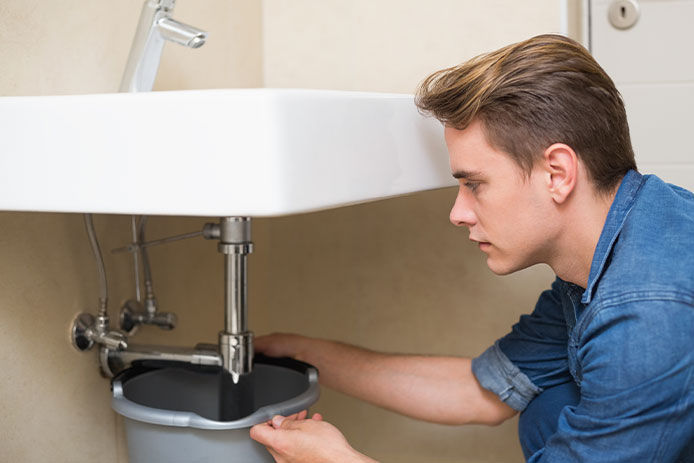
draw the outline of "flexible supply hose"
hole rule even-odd
[[[141,292],[141,284],[139,264],[139,256],[137,251],[132,254],[133,258],[134,276],[135,283],[136,301],[140,302],[142,301]],[[138,243],[137,217],[134,214],[131,218],[131,225],[132,239],[133,243]]]
[[[98,314],[101,317],[106,317],[107,315],[108,289],[104,262],[96,235],[91,214],[84,214],[84,220],[92,251],[96,260],[100,291]]]
[[[146,226],[148,218],[147,216],[142,216],[140,220],[139,229],[138,244],[140,244],[140,252],[143,264],[144,275],[146,292],[146,297],[153,297],[152,290],[153,283],[152,278],[151,269],[147,252],[146,248],[141,246],[142,243],[146,242],[145,233]]]

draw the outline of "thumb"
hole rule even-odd
[[[254,440],[267,447],[272,447],[274,443],[275,432],[271,425],[263,423],[253,426],[250,430],[250,437]]]

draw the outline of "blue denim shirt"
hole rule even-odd
[[[579,404],[562,408],[557,432],[546,441],[545,447],[530,457],[529,462],[655,462],[694,461],[694,196],[691,192],[665,183],[657,177],[630,171],[622,181],[607,217],[593,257],[587,289],[557,279],[549,290],[542,293],[532,314],[522,316],[509,333],[472,362],[473,372],[483,387],[495,393],[512,408],[522,411],[532,399],[546,388],[574,381],[580,389]]]

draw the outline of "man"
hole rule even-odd
[[[275,356],[290,356],[318,366],[324,385],[408,416],[444,424],[498,424],[520,412],[519,433],[524,454],[530,462],[659,462],[694,461],[694,194],[637,172],[623,103],[613,83],[585,49],[571,39],[546,34],[515,44],[429,76],[421,85],[416,100],[419,108],[443,122],[452,173],[461,185],[449,218],[454,225],[467,227],[494,273],[501,275],[546,262],[558,276],[551,289],[542,293],[532,314],[523,316],[510,332],[476,359],[424,357],[382,354],[339,343],[291,335],[273,335],[257,339],[256,350]],[[352,449],[338,430],[317,416],[309,420],[304,413],[253,427],[251,436],[268,447],[278,462],[374,461]]]

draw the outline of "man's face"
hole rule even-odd
[[[550,197],[547,193],[547,184],[540,169],[535,168],[528,178],[516,163],[506,154],[489,145],[480,122],[476,121],[464,130],[445,127],[445,137],[448,148],[452,173],[459,181],[459,191],[450,214],[450,220],[454,225],[468,227],[470,240],[479,243],[479,247],[486,254],[488,267],[496,274],[507,274],[546,260],[551,252],[549,244],[557,224],[552,223],[553,209]]]

